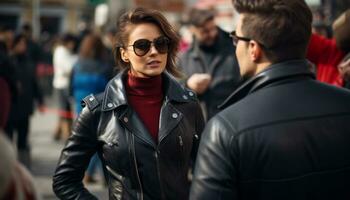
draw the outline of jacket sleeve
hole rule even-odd
[[[82,182],[83,176],[84,178],[84,173],[89,163],[90,159],[97,149],[97,140],[95,130],[97,125],[94,120],[94,116],[92,112],[86,106],[81,113],[75,122],[71,135],[62,151],[59,162],[53,177],[53,190],[57,196],[61,199],[69,200],[72,199],[98,199],[86,190]]]
[[[197,199],[206,200],[210,200],[214,199],[218,200],[223,199],[238,199],[237,188],[237,177],[236,173],[238,167],[236,163],[237,158],[234,154],[231,143],[233,142],[233,135],[231,126],[223,119],[218,115],[209,121],[202,135],[195,167],[195,171],[191,188],[190,199],[197,200]]]

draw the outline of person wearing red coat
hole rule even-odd
[[[344,81],[338,71],[337,67],[341,62],[347,53],[350,52],[350,9],[348,9],[334,21],[332,28],[334,33],[334,37],[330,39],[314,34],[312,34],[309,44],[307,53],[307,57],[311,62],[315,64],[317,69],[316,71],[317,80],[334,85],[341,87],[344,86]]]
[[[340,75],[337,68],[338,65],[342,60],[345,55],[345,53],[336,46],[336,42],[334,38],[332,39],[325,38],[322,36],[316,34],[312,34],[308,48],[307,57],[311,62],[315,64],[317,69],[316,74],[317,80],[334,85],[341,87],[343,86],[343,80]]]

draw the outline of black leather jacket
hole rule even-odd
[[[307,62],[303,60],[295,60],[271,66],[244,84],[231,96],[223,106],[231,105],[212,119],[208,124],[203,132],[196,164],[194,178],[192,183],[190,199],[197,200],[227,199],[254,200],[259,199],[274,200],[345,199],[350,199],[350,93],[343,89],[321,83],[314,80],[308,69]]]
[[[60,160],[53,179],[53,190],[60,199],[97,199],[86,190],[81,182],[86,168],[92,155],[97,152],[103,164],[108,181],[110,199],[188,199],[189,191],[189,185],[187,174],[191,159],[195,157],[199,142],[199,138],[204,126],[203,117],[197,100],[193,92],[183,88],[167,73],[163,73],[163,80],[165,99],[161,109],[159,129],[159,143],[156,144],[132,108],[128,105],[124,87],[124,80],[127,72],[122,72],[109,82],[104,93],[95,97],[91,95],[83,100],[86,105],[75,123],[72,134],[62,152]]]

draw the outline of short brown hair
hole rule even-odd
[[[261,44],[268,59],[274,63],[292,59],[298,59],[305,58],[307,46],[311,35],[312,14],[311,11],[304,0],[233,0],[233,4],[235,8],[240,14],[244,14],[245,16],[242,23],[242,34],[246,37],[250,38]]]
[[[165,36],[169,38],[170,42],[166,67],[166,70],[173,75],[177,77],[182,76],[175,64],[180,39],[178,35],[174,29],[163,15],[159,11],[143,8],[137,8],[133,10],[125,13],[121,16],[117,22],[117,32],[115,38],[115,59],[117,63],[118,67],[122,68],[122,69],[131,67],[129,63],[123,61],[120,54],[120,48],[122,48],[128,44],[128,38],[131,31],[131,25],[136,25],[146,23],[150,23],[154,24],[159,27],[162,32]]]
[[[209,21],[214,20],[215,16],[215,12],[212,10],[201,9],[195,8],[193,8],[189,10],[188,19],[188,24],[192,25],[196,27],[202,27],[205,23]]]

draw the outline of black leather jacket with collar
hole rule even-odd
[[[251,200],[259,199],[263,200],[346,199],[350,198],[349,182],[350,178],[350,92],[340,88],[321,83],[313,79],[313,75],[308,68],[308,63],[304,60],[294,60],[273,65],[249,80],[233,93],[222,106],[227,108],[209,121],[203,133],[198,153],[190,198],[194,200],[230,199]]]
[[[96,96],[91,95],[85,98],[83,103],[85,106],[76,121],[71,136],[62,152],[53,180],[53,190],[60,199],[96,199],[84,186],[81,182],[86,168],[92,155],[97,152],[103,164],[109,187],[110,199],[188,199],[189,191],[189,185],[187,174],[190,164],[195,158],[201,133],[204,126],[204,120],[196,97],[194,93],[184,88],[179,84],[167,73],[163,73],[164,101],[161,109],[159,127],[159,142],[156,144],[135,112],[128,104],[124,86],[124,80],[126,76],[126,71],[120,73],[109,82],[104,93]]]

